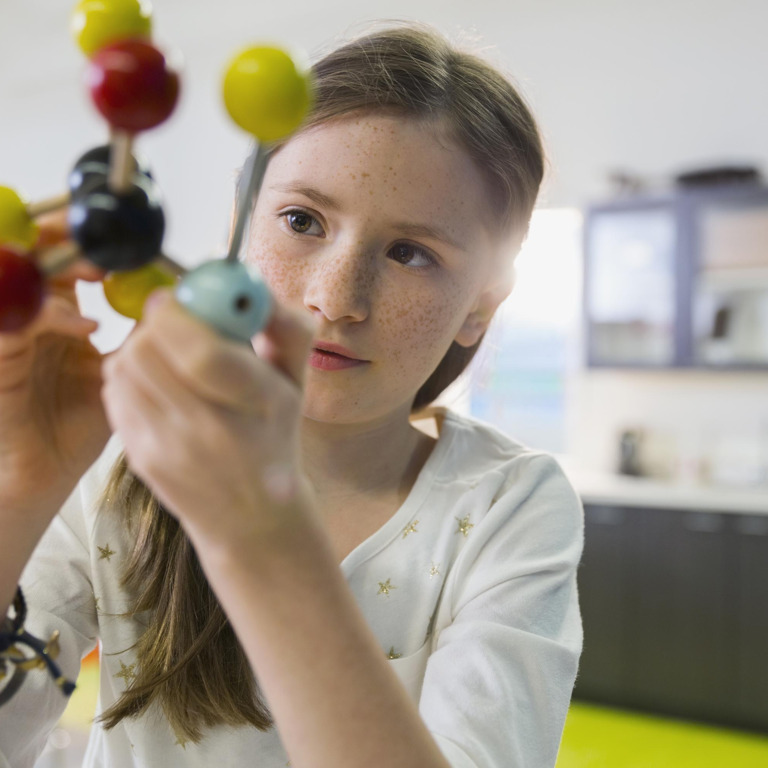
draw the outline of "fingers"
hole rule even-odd
[[[41,346],[41,338],[48,334],[86,341],[88,336],[98,328],[98,323],[79,315],[78,311],[67,301],[58,297],[47,297],[42,310],[32,323],[20,331],[9,333],[0,333],[0,392],[7,393],[28,386],[30,376],[36,360],[40,355],[43,360],[45,355],[51,354],[52,345],[56,346],[67,343],[61,339],[54,341],[52,335],[47,346]]]
[[[45,248],[62,242],[69,239],[68,207],[65,207],[36,216],[35,222],[38,226],[39,230],[39,234],[36,246],[38,248]]]
[[[45,333],[54,333],[62,335],[82,338],[97,330],[99,325],[97,321],[82,316],[76,306],[62,296],[51,295],[46,298],[40,313],[33,323],[31,329],[35,336]]]
[[[106,380],[118,382],[119,387],[130,382],[158,407],[165,416],[182,410],[189,417],[194,418],[195,405],[199,402],[181,380],[153,340],[146,327],[140,325],[123,344],[119,351],[108,355],[105,359],[103,368]]]
[[[84,259],[80,259],[68,266],[60,272],[49,278],[48,282],[50,286],[72,286],[77,280],[81,280],[91,282],[97,282],[103,280],[106,276],[107,272],[88,261]]]
[[[303,389],[306,373],[307,360],[315,337],[316,327],[313,317],[305,312],[285,307],[275,302],[275,307],[269,323],[261,334],[254,337],[253,346],[258,356],[268,362],[287,376]]]
[[[155,431],[144,428],[147,422],[154,425],[167,423],[170,413],[166,403],[157,398],[157,387],[147,384],[147,378],[139,375],[137,370],[122,366],[116,361],[120,358],[115,354],[106,359],[102,365],[103,379],[101,398],[110,428],[122,434],[127,443],[141,447],[140,455],[156,456],[155,446],[150,443],[154,440]]]
[[[303,387],[306,364],[314,336],[314,323],[309,315],[277,306],[268,326],[252,343],[263,359],[259,359],[248,346],[227,340],[176,302],[170,290],[159,290],[154,292],[145,306],[144,319],[134,331],[118,353],[128,367],[144,373],[153,382],[145,381],[145,386],[155,386],[154,397],[160,402],[172,392],[179,398],[182,385],[209,402],[245,413],[264,417],[267,408],[278,407],[281,398],[272,396],[283,389],[286,377],[294,386]],[[179,408],[180,403],[176,400],[165,404]],[[186,407],[194,407],[191,400]]]
[[[0,358],[11,356],[28,347],[34,339],[47,333],[51,333],[76,338],[85,338],[98,329],[98,322],[82,316],[75,305],[65,297],[53,295],[49,295],[45,299],[40,312],[30,324],[18,331],[10,333],[0,333]]]
[[[63,208],[40,215],[35,219],[39,229],[39,236],[35,247],[37,251],[57,245],[70,239],[70,234],[68,220],[68,208]],[[106,271],[96,266],[85,259],[80,259],[49,279],[49,285],[53,287],[62,286],[66,287],[71,286],[78,280],[83,280],[92,282],[102,280],[106,275]]]
[[[192,315],[176,302],[169,290],[154,291],[144,308],[144,320],[133,334],[133,345],[130,351],[138,356],[151,344],[176,377],[199,396],[213,403],[262,416],[264,408],[263,374],[258,371],[259,361],[248,346],[223,338],[205,323]]]

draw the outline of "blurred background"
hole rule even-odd
[[[227,119],[221,104],[220,81],[227,60],[244,45],[261,41],[296,44],[313,58],[376,19],[411,19],[431,23],[455,40],[476,48],[514,77],[539,119],[549,154],[548,176],[518,266],[518,286],[499,312],[473,368],[442,398],[452,406],[495,424],[522,442],[557,454],[585,504],[586,546],[579,577],[585,632],[584,655],[560,756],[561,766],[768,765],[768,357],[768,99],[766,95],[768,5],[762,0],[503,0],[453,4],[431,0],[295,0],[289,6],[229,0],[208,4],[177,0],[153,0],[155,40],[184,60],[181,105],[167,123],[139,138],[138,149],[148,160],[166,199],[166,251],[188,267],[223,252],[235,178],[249,139]],[[84,62],[68,31],[72,0],[0,0],[0,180],[34,200],[60,193],[76,157],[107,138],[105,126],[90,104],[82,79]],[[62,726],[39,765],[77,765],[96,691],[92,665]],[[82,286],[80,293],[86,312],[102,321],[94,340],[104,350],[118,346],[132,325],[106,306],[99,286]]]

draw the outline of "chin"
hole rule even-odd
[[[304,406],[302,414],[303,418],[316,423],[324,423],[338,425],[347,425],[371,423],[384,423],[404,416],[407,420],[410,415],[410,404],[412,400],[407,403],[375,403],[363,400],[352,404],[349,397],[331,401],[314,398],[312,402],[305,394]]]
[[[304,419],[317,424],[321,423],[339,425],[350,425],[367,421],[360,412],[354,413],[350,413],[348,409],[344,410],[340,408],[332,409],[318,409],[305,409],[302,415]]]

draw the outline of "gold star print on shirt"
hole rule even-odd
[[[387,658],[391,660],[397,659],[402,657],[402,653],[396,653],[393,646],[392,645],[388,653]]]
[[[419,532],[416,527],[419,523],[419,520],[415,520],[404,528],[402,538],[404,539],[411,533],[417,533]]]
[[[121,668],[119,672],[114,674],[114,678],[115,677],[124,679],[127,687],[135,678],[136,674],[134,671],[136,664],[137,663],[133,663],[129,665],[125,665],[121,659],[120,664]]]
[[[99,559],[106,559],[109,563],[112,555],[117,554],[110,549],[108,542],[104,547],[96,545],[101,554],[100,555]]]
[[[384,582],[379,582],[379,590],[376,594],[384,594],[389,596],[390,590],[398,588],[395,586],[390,584],[391,579],[389,578]]]
[[[469,530],[475,525],[469,522],[469,514],[463,518],[455,518],[458,522],[458,529],[454,532],[460,533],[467,537]]]

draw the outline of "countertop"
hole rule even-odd
[[[569,456],[555,455],[585,504],[617,505],[669,508],[731,513],[768,514],[768,485],[757,487],[736,487],[668,482],[656,479],[624,476],[607,472],[594,471],[581,467]]]

